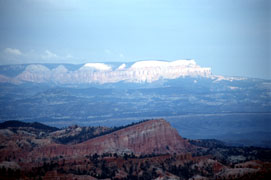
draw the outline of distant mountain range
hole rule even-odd
[[[88,63],[81,66],[76,65],[72,68],[68,68],[73,65],[66,66],[65,64],[55,66],[42,64],[18,65],[13,65],[0,67],[0,82],[21,83],[25,82],[44,83],[69,84],[85,84],[96,83],[100,84],[111,83],[124,82],[145,83],[143,82],[151,83],[159,80],[168,79],[176,79],[182,77],[211,77],[211,69],[198,66],[194,60],[178,60],[173,62],[159,61],[142,61],[136,62],[131,65],[114,63],[112,65],[103,63]],[[8,76],[12,73],[17,75],[13,77]],[[17,70],[17,74],[12,72]]]
[[[173,62],[159,61],[141,61],[133,63],[90,63],[78,65],[66,64],[33,64],[0,66],[0,121],[13,120],[22,120],[28,122],[40,122],[59,127],[63,127],[75,124],[97,126],[122,126],[142,119],[165,118],[186,138],[213,138],[237,145],[252,145],[270,147],[271,132],[270,128],[271,108],[271,81],[262,79],[239,77],[226,77],[212,74],[210,68],[203,68],[197,65],[194,60],[178,60]]]

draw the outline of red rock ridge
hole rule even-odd
[[[188,141],[184,139],[178,134],[177,130],[170,126],[168,122],[163,119],[158,119],[156,120],[151,120],[134,125],[111,133],[106,135],[94,138],[79,144],[73,145],[60,145],[56,144],[41,148],[32,153],[39,155],[48,157],[61,156],[79,156],[93,154],[97,153],[100,154],[108,152],[111,153],[116,153],[120,154],[125,153],[133,153],[137,155],[149,154],[184,153],[189,152],[194,148]]]

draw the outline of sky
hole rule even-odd
[[[48,63],[66,63],[79,64],[91,62],[132,62],[142,60],[164,60],[171,61],[181,59],[194,59],[201,67],[211,67],[214,75],[241,76],[271,79],[270,44],[271,37],[270,26],[270,0],[264,0],[0,0],[0,65],[9,64]]]

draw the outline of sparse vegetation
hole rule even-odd
[[[42,179],[47,178],[60,177],[64,179],[86,177],[91,177],[99,179],[104,179],[108,178],[117,180],[132,179],[142,180],[153,179],[160,177],[167,179],[186,179],[198,177],[213,179],[266,179],[270,178],[271,160],[271,149],[254,147],[243,147],[227,146],[222,142],[215,140],[187,140],[196,147],[191,153],[185,153],[159,154],[155,153],[136,155],[132,152],[128,153],[107,152],[102,154],[93,153],[95,154],[81,155],[77,154],[68,156],[67,155],[45,156],[38,158],[29,159],[24,157],[24,153],[31,152],[36,148],[42,147],[42,142],[50,143],[48,139],[50,132],[42,131],[44,133],[41,137],[38,132],[39,126],[29,127],[24,124],[24,127],[11,127],[14,134],[10,136],[2,136],[8,139],[11,138],[9,142],[16,142],[13,147],[19,146],[17,150],[13,152],[11,151],[7,153],[8,146],[3,144],[0,150],[3,154],[0,163],[0,179]],[[96,137],[101,136],[145,122],[150,120],[146,120],[124,126],[112,128],[96,127],[85,127],[73,126],[53,132],[53,135],[57,135],[54,140],[66,144],[66,149],[70,144],[81,142]],[[165,150],[170,150],[169,146],[165,145]],[[54,146],[50,151],[56,150]]]

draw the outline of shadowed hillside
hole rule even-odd
[[[270,176],[271,160],[270,156],[271,150],[267,148],[226,146],[223,142],[215,140],[191,140],[183,139],[174,128],[172,128],[168,122],[163,119],[156,119],[152,120],[146,120],[139,122],[116,128],[96,127],[81,127],[76,125],[60,129],[51,127],[38,123],[26,123],[18,121],[13,121],[5,122],[0,124],[0,179],[53,179],[57,177],[65,179],[103,179],[107,178],[116,179],[216,179],[268,179]]]

